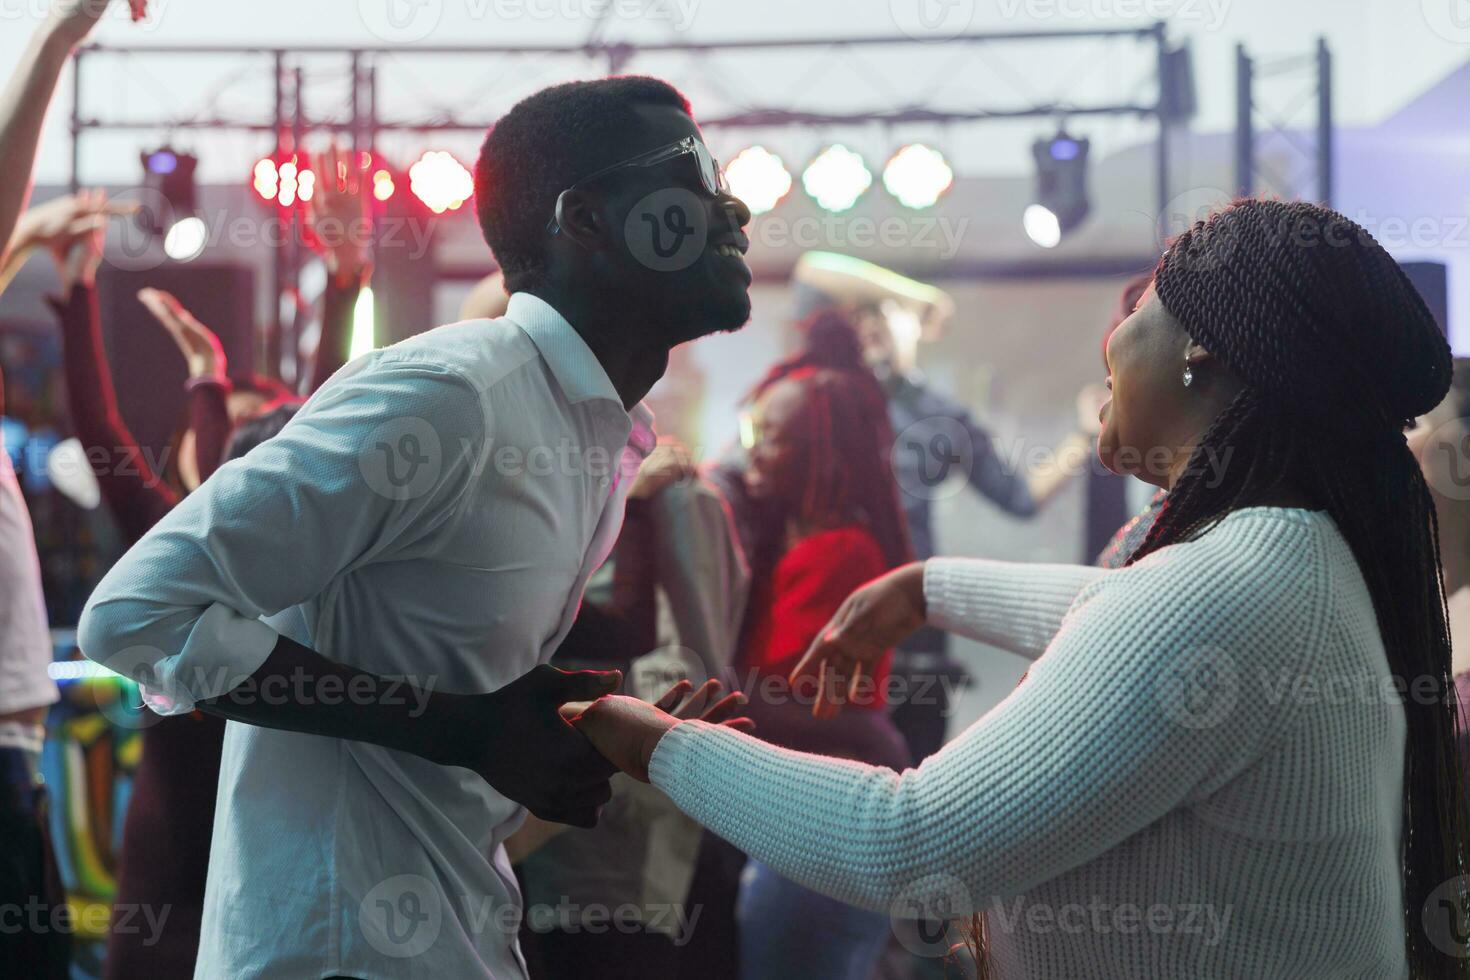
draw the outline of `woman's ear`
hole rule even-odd
[[[1196,343],[1191,342],[1186,349],[1185,356],[1186,360],[1192,365],[1196,365],[1214,360],[1214,355],[1202,346]]]

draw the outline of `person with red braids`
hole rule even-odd
[[[829,722],[813,718],[812,707],[821,678],[808,677],[789,685],[785,677],[851,591],[909,560],[911,550],[886,452],[892,441],[883,389],[864,364],[854,328],[842,313],[818,312],[807,325],[807,350],[775,366],[753,391],[741,431],[747,455],[743,475],[753,581],[736,663],[759,738],[785,747],[900,769],[909,764],[910,752],[886,709],[885,689],[892,651],[873,665],[871,675],[855,688],[854,709]],[[740,977],[792,976],[861,980],[870,974],[889,934],[886,917],[833,900],[794,883],[758,861],[750,861],[742,878],[737,908]]]

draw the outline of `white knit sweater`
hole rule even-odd
[[[987,917],[992,962],[1001,978],[1283,978],[1406,978],[1398,855],[1405,728],[1366,586],[1345,541],[1325,513],[1254,507],[1233,513],[1207,534],[1118,571],[967,560],[930,560],[924,584],[932,624],[1038,659],[1013,694],[924,764],[905,773],[779,749],[734,731],[697,722],[682,723],[663,736],[651,760],[651,780],[695,819],[799,883],[849,902],[905,917],[925,908],[951,918],[980,909]]]

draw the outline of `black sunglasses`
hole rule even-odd
[[[703,142],[695,137],[690,136],[601,169],[580,179],[561,192],[562,195],[596,179],[623,168],[654,166],[685,155],[693,155],[702,186],[712,197],[729,193],[729,187],[722,169]],[[561,230],[554,214],[546,227],[553,236]]]

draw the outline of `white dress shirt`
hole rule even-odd
[[[230,690],[260,666],[283,633],[342,664],[455,693],[492,692],[550,658],[571,625],[589,574],[605,559],[619,531],[630,473],[652,447],[651,416],[641,405],[627,413],[610,380],[585,342],[551,306],[530,294],[516,294],[504,318],[447,325],[349,363],[316,393],[282,432],[239,460],[225,464],[125,555],[96,589],[79,626],[84,653],[145,683],[150,704],[169,714]],[[521,902],[502,845],[524,813],[472,772],[366,743],[231,723],[227,726],[196,977],[519,977],[525,972],[515,940]],[[344,698],[345,692],[322,687],[309,696]]]

